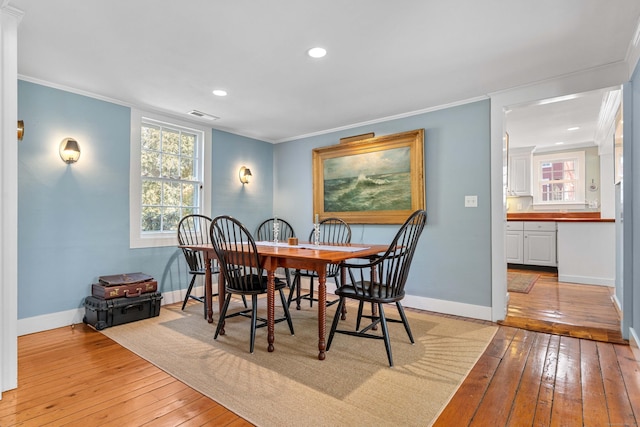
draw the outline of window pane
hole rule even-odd
[[[143,207],[142,210],[141,227],[143,232],[161,231],[161,221],[160,208],[156,207]]]
[[[183,133],[182,136],[181,155],[188,157],[195,157],[195,150],[194,152],[196,136],[192,134]]]
[[[141,145],[143,149],[156,150],[156,151],[160,150],[160,128],[155,126],[143,125],[141,128]]]
[[[163,213],[163,231],[177,231],[177,227],[180,220],[180,212],[181,212],[180,208],[164,208]]]
[[[179,154],[180,144],[179,132],[172,130],[164,129],[162,133],[162,151],[165,153]]]
[[[181,204],[180,183],[172,182],[164,182],[163,185],[163,206],[180,206]]]
[[[180,177],[179,171],[179,167],[180,161],[178,156],[166,154],[162,156],[162,177],[176,179]]]
[[[157,206],[161,205],[161,185],[158,181],[144,180],[142,182],[142,205],[153,205]]]
[[[196,195],[196,184],[183,184],[182,199],[182,205],[186,207],[196,206],[195,193]]]
[[[160,153],[158,152],[142,150],[141,155],[141,176],[160,177]]]
[[[180,163],[181,179],[188,180],[195,180],[194,167],[194,160],[191,158],[185,158],[180,158]]]

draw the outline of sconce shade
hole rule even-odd
[[[64,138],[61,143],[59,149],[60,156],[65,163],[70,164],[74,163],[79,160],[80,154],[80,150],[78,142],[74,139],[70,138]]]
[[[17,138],[18,140],[22,140],[24,135],[24,121],[22,120],[18,120],[17,123]]]
[[[250,178],[252,174],[250,169],[243,166],[242,166],[239,171],[239,178],[242,184],[247,184],[250,182]]]

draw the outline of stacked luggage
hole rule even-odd
[[[157,291],[157,281],[151,276],[140,272],[136,273],[119,274],[99,277],[99,283],[92,285],[92,295],[85,298],[84,304],[85,312],[83,322],[99,330],[109,327],[157,316],[160,311],[161,293]]]

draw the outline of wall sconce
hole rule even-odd
[[[79,159],[80,155],[80,150],[78,142],[74,139],[70,138],[64,138],[59,147],[59,152],[60,156],[65,163],[70,164],[75,163]]]
[[[17,123],[17,138],[20,142],[23,138],[24,134],[24,121],[22,120],[18,120]]]
[[[250,169],[243,166],[242,166],[239,171],[239,178],[242,184],[247,184],[250,182],[250,178],[252,174]]]

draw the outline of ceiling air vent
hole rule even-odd
[[[217,120],[220,118],[197,110],[192,110],[188,112],[188,114],[196,117],[205,119],[210,120]]]

